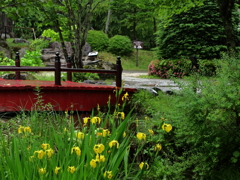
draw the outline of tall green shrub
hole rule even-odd
[[[226,40],[223,27],[222,22],[219,15],[218,8],[215,1],[211,0],[206,0],[203,6],[193,8],[188,11],[174,16],[166,27],[163,23],[158,33],[157,43],[159,44],[158,55],[160,59],[160,57],[167,58],[173,58],[178,59],[182,57],[180,56],[188,57],[192,55],[196,55],[203,59],[220,58],[220,52],[226,50]],[[240,17],[235,13],[234,15],[235,19],[234,22]],[[236,32],[238,27],[236,22],[234,23]]]
[[[85,40],[89,43],[93,50],[99,51],[103,51],[107,49],[109,41],[109,38],[108,37],[104,32],[100,31],[93,30],[89,30],[88,33],[87,40]]]
[[[157,98],[160,102],[158,107],[150,100],[144,102],[148,110],[153,116],[158,117],[160,113],[164,118],[159,120],[163,123],[170,123],[173,127],[172,132],[163,137],[158,137],[163,146],[162,163],[161,168],[165,168],[157,178],[161,179],[165,178],[170,180],[203,179],[214,180],[218,179],[223,180],[227,179],[232,180],[240,178],[240,172],[238,168],[240,164],[240,107],[239,94],[240,90],[239,81],[240,77],[239,73],[240,69],[239,60],[225,55],[222,59],[216,62],[218,68],[214,79],[204,79],[196,73],[190,78],[177,82],[181,90],[177,90],[176,95],[170,96],[162,94]],[[232,178],[227,178],[227,173],[231,174]],[[165,99],[164,104],[162,99]],[[155,109],[149,110],[154,107]]]
[[[133,46],[131,40],[126,36],[116,35],[111,38],[110,38],[109,42],[109,46],[108,50],[112,53],[118,55],[128,55],[132,53],[133,51]]]

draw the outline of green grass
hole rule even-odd
[[[43,72],[39,73],[34,74],[34,75],[38,80],[47,81],[54,81],[55,80],[54,77],[54,73],[41,73]]]
[[[20,44],[13,43],[14,39],[15,38],[8,38],[6,41],[9,47],[15,48],[14,47],[16,48],[29,47],[30,44],[26,43],[18,43]],[[28,40],[30,42],[33,40]]]
[[[155,56],[155,51],[139,50],[138,51],[138,66],[136,66],[136,49],[133,54],[130,56],[123,56],[121,57],[122,65],[124,70],[133,70],[146,71],[148,70],[148,66],[151,61],[157,58]],[[116,63],[117,58],[117,55],[114,55],[107,52],[99,52],[99,54],[98,58],[102,60],[107,61],[114,63]]]

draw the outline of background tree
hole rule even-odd
[[[87,33],[89,28],[90,18],[94,9],[104,0],[53,0],[31,1],[20,0],[17,7],[13,5],[13,1],[10,0],[6,3],[1,5],[2,8],[4,6],[8,15],[16,18],[25,17],[26,8],[30,9],[37,14],[39,13],[38,20],[38,27],[45,27],[47,26],[58,32],[61,42],[65,58],[72,56],[74,67],[82,68],[82,50],[84,45],[86,41]],[[73,50],[73,54],[68,54],[65,43],[66,41],[70,42]]]
[[[219,15],[222,20],[223,24],[223,26],[226,38],[226,45],[229,53],[230,52],[236,52],[236,36],[233,25],[232,18],[232,12],[234,12],[235,8],[236,0],[213,0],[217,3],[218,7]],[[152,2],[158,7],[158,11],[161,18],[161,20],[169,20],[175,14],[180,14],[181,12],[185,12],[191,8],[198,6],[203,5],[204,0],[189,0],[173,1],[169,1],[157,0]]]
[[[223,23],[219,15],[218,7],[214,0],[206,0],[202,6],[196,7],[189,10],[173,16],[170,21],[165,28],[163,23],[161,29],[158,33],[159,37],[157,38],[159,46],[158,56],[165,58],[181,58],[181,56],[189,57],[195,55],[205,59],[220,58],[220,51],[227,51],[226,40],[226,36],[224,32],[224,28]],[[237,36],[238,23],[235,23],[235,35]],[[239,18],[238,14],[235,14],[235,19],[239,22]]]

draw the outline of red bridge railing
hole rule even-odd
[[[116,76],[116,85],[117,87],[121,87],[122,83],[122,68],[121,61],[120,57],[117,57],[116,66],[116,70],[103,70],[91,69],[73,68],[71,63],[70,58],[67,61],[67,68],[65,68],[61,67],[61,64],[59,54],[60,53],[56,52],[55,61],[55,67],[40,67],[24,66],[20,66],[20,59],[18,51],[16,54],[15,65],[16,66],[0,66],[0,71],[15,71],[15,74],[16,80],[20,80],[20,72],[23,71],[51,71],[55,72],[55,85],[57,85],[61,86],[61,72],[67,72],[67,79],[68,81],[72,81],[72,72],[86,73],[87,72],[94,73],[98,73],[115,74]]]

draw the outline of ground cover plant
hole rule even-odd
[[[89,117],[85,117],[78,121],[74,120],[71,110],[67,111],[63,114],[58,114],[52,110],[51,104],[45,104],[42,98],[41,90],[36,88],[37,102],[34,110],[30,112],[23,112],[7,123],[1,123],[1,144],[0,153],[1,157],[0,172],[0,176],[7,180],[11,180],[16,179],[21,180],[30,179],[34,180],[45,179],[60,179],[64,180],[85,179],[145,179],[151,167],[150,162],[158,155],[162,148],[161,144],[157,143],[147,144],[149,138],[150,140],[155,133],[150,129],[138,128],[138,121],[132,113],[125,114],[124,109],[129,99],[128,93],[122,94],[122,90],[117,90],[116,95],[123,104],[116,104],[114,112],[101,112],[99,106]],[[169,133],[172,127],[168,124],[163,126],[162,133]],[[151,151],[151,156],[144,154],[145,150],[150,153]]]

